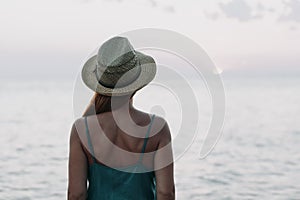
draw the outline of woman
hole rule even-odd
[[[69,172],[68,199],[135,200],[160,200],[175,199],[175,191],[173,173],[173,162],[171,142],[171,135],[167,123],[160,117],[142,112],[133,107],[133,97],[136,91],[148,84],[154,78],[156,71],[155,61],[151,57],[134,50],[127,38],[119,37],[114,37],[103,44],[100,48],[97,55],[89,59],[85,64],[82,71],[83,82],[96,93],[82,118],[75,121],[72,127],[70,139]]]

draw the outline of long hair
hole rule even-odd
[[[95,93],[86,109],[83,114],[83,118],[84,117],[92,115],[96,115],[101,113],[108,112],[112,111],[111,102],[111,96],[105,96],[98,93]],[[114,102],[114,109],[116,109],[122,106],[126,103],[128,103],[129,98],[127,97],[129,96],[122,96],[118,97],[113,97],[115,101]],[[130,99],[134,96],[135,92],[132,95],[131,93]]]

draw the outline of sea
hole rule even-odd
[[[135,106],[145,111],[159,114],[166,118],[169,124],[173,140],[177,137],[181,138],[185,147],[180,147],[180,141],[176,141],[173,148],[177,149],[174,164],[174,172],[176,192],[176,199],[191,200],[205,199],[210,200],[253,199],[283,199],[292,200],[300,199],[300,81],[299,76],[293,75],[286,76],[280,75],[273,76],[263,75],[228,75],[224,73],[221,77],[223,82],[225,98],[224,106],[225,110],[222,128],[218,133],[212,133],[219,135],[216,145],[212,146],[206,157],[201,157],[200,153],[209,129],[212,116],[222,114],[212,108],[211,92],[207,88],[203,80],[195,80],[190,86],[198,94],[190,97],[188,92],[185,97],[175,98],[176,91],[183,90],[180,83],[171,88],[155,86],[142,89],[134,99]],[[71,126],[75,119],[80,117],[92,94],[77,95],[80,90],[75,80],[52,80],[24,80],[2,79],[0,83],[0,106],[1,110],[0,121],[1,132],[0,171],[0,199],[7,200],[58,200],[67,198],[69,139]],[[183,115],[186,104],[180,104],[183,98],[196,100],[197,112],[198,119]],[[183,141],[182,136],[190,131],[194,131],[188,142]],[[186,123],[182,130],[180,122]],[[196,130],[187,128],[197,126]]]

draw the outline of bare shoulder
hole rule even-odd
[[[75,128],[78,132],[81,128],[82,130],[83,122],[84,124],[84,119],[85,118],[81,117],[77,119],[73,122],[72,129]]]
[[[70,137],[73,138],[79,138],[81,137],[80,134],[83,133],[84,129],[84,118],[82,117],[77,119],[73,122],[71,130],[71,134]]]
[[[162,137],[170,137],[170,133],[168,124],[166,120],[162,117],[158,115],[155,115],[153,119],[151,130],[151,134],[149,135],[153,136],[155,135],[161,138]],[[154,114],[147,113],[139,110],[135,110],[137,111],[135,116],[136,120],[136,121],[140,122],[138,124],[143,126],[149,124],[153,115]]]
[[[163,146],[171,141],[171,135],[168,123],[163,117],[155,115],[154,121],[153,122],[152,129],[157,135],[159,139],[159,143],[162,144],[163,144]]]

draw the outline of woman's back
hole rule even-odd
[[[153,122],[155,116],[153,115],[149,124],[145,135],[144,135],[142,147],[139,152],[139,159],[135,163],[124,166],[124,164],[118,167],[114,166],[110,167],[97,160],[95,156],[94,146],[91,137],[89,126],[89,122],[87,117],[84,118],[86,128],[86,132],[88,147],[85,151],[90,159],[89,166],[88,181],[89,179],[88,199],[132,199],[130,200],[139,199],[151,200],[156,199],[156,184],[155,173],[149,168],[143,164],[143,160]],[[107,124],[108,126],[102,131],[104,135],[106,130],[111,133],[105,133],[111,135],[115,142],[118,142],[117,138],[126,146],[132,149],[135,149],[141,145],[133,146],[133,144],[141,142],[133,138],[123,136],[121,133],[117,133],[116,129],[105,129],[111,126],[111,124]],[[117,154],[115,149],[113,154],[118,155]],[[100,118],[96,117],[94,118],[98,120]],[[97,120],[93,123],[97,124]],[[107,159],[109,155],[105,155]],[[113,155],[109,154],[112,158]],[[97,138],[97,135],[93,136]]]
[[[153,157],[158,145],[160,137],[160,130],[163,124],[163,119],[158,116],[150,115],[137,110],[134,110],[130,117],[134,120],[130,123],[125,121],[126,117],[122,116],[123,111],[114,114],[111,112],[107,112],[82,118],[76,122],[80,138],[85,150],[88,154],[92,154],[90,148],[86,131],[88,130],[95,157],[98,162],[111,167],[116,168],[127,166],[136,163],[140,157],[145,140],[147,143],[145,150],[145,154],[143,156],[143,164],[148,168],[153,170]],[[91,162],[90,157],[88,162]]]

